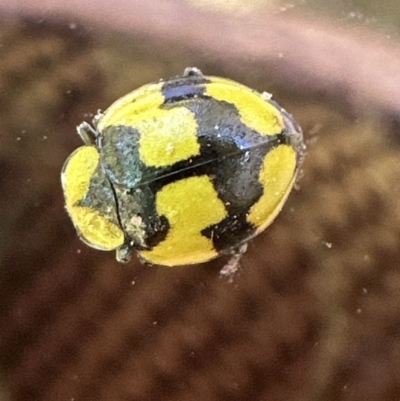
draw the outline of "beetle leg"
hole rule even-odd
[[[131,247],[129,244],[125,243],[116,250],[116,258],[118,262],[124,263],[128,263],[130,261],[132,250],[131,252]]]
[[[239,267],[239,263],[244,253],[246,252],[248,245],[247,243],[243,243],[233,250],[232,250],[231,254],[232,256],[221,270],[220,273],[223,276],[229,277],[231,279],[232,277],[237,271]]]
[[[89,124],[86,122],[84,122],[77,126],[77,132],[78,134],[86,145],[94,145],[99,135],[97,131]]]

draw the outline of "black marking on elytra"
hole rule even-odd
[[[240,213],[242,214],[234,215],[230,214],[218,224],[212,225],[202,230],[202,235],[203,235],[211,239],[217,252],[227,252],[232,250],[242,243],[245,242],[253,236],[255,232],[255,227],[246,220],[246,213]]]
[[[214,171],[208,173],[213,179],[213,183],[217,193],[227,209],[228,215],[224,220],[203,230],[202,234],[213,240],[215,248],[219,251],[230,249],[253,235],[255,228],[252,224],[246,221],[247,214],[252,206],[259,200],[263,193],[263,188],[259,180],[259,176],[265,155],[274,147],[286,141],[283,134],[271,136],[262,136],[241,122],[238,110],[235,106],[224,101],[217,101],[211,98],[204,101],[192,101],[186,106],[195,113],[196,119],[200,122],[198,134],[202,154],[206,154],[211,150],[218,155],[218,162]]]
[[[146,167],[141,161],[139,155],[139,149],[140,133],[134,127],[126,127],[122,126],[110,126],[104,129],[101,135],[101,145],[99,148],[101,164],[109,179],[115,184],[129,188],[132,188],[139,184],[148,177],[143,177],[146,171]]]
[[[155,193],[147,184],[131,189],[125,187],[115,186],[119,207],[119,212],[122,228],[127,235],[134,243],[134,247],[139,250],[151,248],[166,238],[170,226],[168,220],[163,216],[159,216],[156,211],[155,200]],[[142,223],[144,232],[144,236],[138,235],[138,231],[134,228],[134,224],[138,224],[138,217]]]
[[[204,94],[205,88],[205,84],[210,82],[208,79],[201,75],[189,75],[184,77],[180,77],[166,81],[162,86],[161,90],[165,98],[164,104],[180,102],[179,101],[191,99]]]
[[[135,128],[122,126],[111,126],[103,130],[100,152],[100,158],[102,166],[116,194],[118,202],[118,213],[121,226],[129,241],[133,241],[136,248],[141,249],[152,247],[165,238],[170,227],[165,217],[158,215],[155,208],[155,193],[147,183],[157,178],[157,169],[147,167],[140,159],[139,150],[140,134]],[[142,219],[145,235],[139,235],[132,222],[132,218],[137,219]]]

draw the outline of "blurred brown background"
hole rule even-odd
[[[219,401],[400,400],[400,163],[399,158],[400,74],[399,11],[396,1],[371,2],[342,0],[329,5],[324,1],[238,1],[138,0],[109,2],[33,0],[27,5],[17,0],[0,0],[0,358],[1,370],[0,401],[91,401],[214,400]],[[143,266],[135,259],[128,265],[119,265],[112,254],[89,249],[79,241],[64,210],[59,175],[64,159],[81,143],[74,127],[124,94],[144,83],[180,74],[186,66],[198,66],[205,73],[233,78],[257,89],[273,92],[276,100],[294,114],[303,128],[309,146],[301,181],[274,224],[251,243],[237,274],[229,279],[218,274],[227,259],[220,259],[208,264],[175,269]]]

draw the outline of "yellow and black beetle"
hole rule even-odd
[[[118,260],[125,262],[130,259],[131,250],[135,249],[143,260],[160,265],[173,266],[205,262],[222,254],[233,252],[267,227],[279,212],[295,181],[304,153],[302,130],[286,111],[270,99],[269,93],[261,94],[245,86],[228,79],[205,76],[197,68],[187,68],[181,77],[146,85],[119,99],[103,113],[99,112],[93,120],[94,128],[85,122],[78,126],[78,131],[85,144],[74,151],[65,163],[62,172],[62,182],[67,210],[80,236],[89,246],[103,250],[116,250]]]

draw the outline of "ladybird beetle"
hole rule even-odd
[[[280,211],[295,181],[304,153],[303,133],[295,120],[266,93],[261,94],[232,80],[204,75],[196,68],[187,68],[180,77],[145,85],[119,99],[103,113],[99,112],[93,119],[93,127],[85,122],[76,128],[84,143],[70,155],[63,167],[61,176],[66,208],[82,240],[91,247],[102,250],[116,250],[117,261],[128,262],[133,248],[145,262],[168,266],[175,266],[205,262],[223,254],[232,253],[268,226]]]

